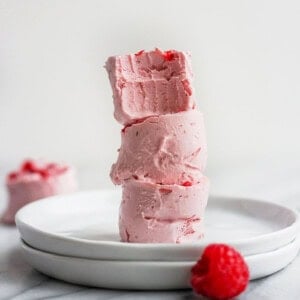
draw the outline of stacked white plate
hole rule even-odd
[[[22,246],[26,260],[36,269],[50,276],[73,283],[106,288],[131,289],[172,289],[189,287],[190,269],[201,254],[206,245],[212,243],[226,243],[232,245],[243,254],[250,268],[251,279],[263,277],[278,271],[287,266],[297,256],[300,244],[297,238],[299,219],[297,212],[289,208],[269,202],[247,199],[219,197],[210,197],[206,213],[206,237],[197,243],[183,244],[143,244],[123,243],[119,241],[118,230],[118,209],[121,197],[120,191],[93,191],[64,196],[56,196],[32,203],[20,210],[15,219],[22,238]]]

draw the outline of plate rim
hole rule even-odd
[[[151,265],[149,264],[170,265],[184,265],[195,264],[196,261],[189,261],[181,260],[183,261],[178,260],[174,261],[146,260],[124,260],[102,259],[96,259],[70,256],[66,255],[62,255],[55,253],[50,252],[35,248],[34,246],[30,245],[24,240],[20,238],[21,247],[26,248],[33,252],[39,252],[45,255],[64,258],[64,259],[88,261],[104,261],[112,263],[123,263],[127,265],[134,264],[144,264]],[[297,237],[287,244],[279,248],[267,252],[250,255],[242,256],[247,260],[252,260],[258,257],[263,257],[282,251],[291,247],[298,247],[300,251],[300,237]]]

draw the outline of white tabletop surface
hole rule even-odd
[[[91,288],[69,284],[48,277],[32,269],[23,259],[20,247],[18,231],[13,227],[0,225],[0,299],[28,300],[39,299],[112,299],[116,300],[154,299],[202,299],[197,297],[189,290],[161,292],[148,292],[122,291]],[[223,166],[211,172],[210,176],[212,180],[212,192],[220,194],[244,196],[260,198],[271,201],[285,203],[296,207],[300,201],[300,165],[277,163],[272,162],[260,164],[252,162],[243,167],[235,166]],[[282,271],[265,278],[251,282],[246,292],[237,299],[244,299],[273,300],[300,299],[300,287],[299,283],[300,271],[300,257],[299,254],[295,261]],[[96,172],[80,172],[81,178],[81,185],[83,189],[108,186],[109,182],[106,176],[100,177]],[[6,196],[4,188],[0,188],[0,208],[2,212],[6,202]],[[1,168],[0,181],[3,182],[7,168]]]

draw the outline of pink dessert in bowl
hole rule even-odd
[[[66,165],[54,163],[50,163],[39,161],[27,160],[22,163],[19,169],[8,174],[6,179],[6,183],[9,199],[8,206],[1,219],[2,222],[8,224],[14,224],[15,215],[20,208],[29,203],[49,196],[66,193],[74,192],[77,188],[77,183],[74,170],[72,167]]]

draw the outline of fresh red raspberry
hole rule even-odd
[[[211,299],[222,300],[233,298],[241,293],[246,289],[249,279],[249,269],[241,254],[233,248],[224,244],[211,244],[205,248],[201,258],[192,269],[191,284],[195,292],[204,296],[211,298]]]

